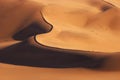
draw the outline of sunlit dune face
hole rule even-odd
[[[119,39],[120,31],[119,33],[120,27],[119,29],[120,19],[120,12],[119,8],[116,8],[120,6],[119,5],[115,0],[110,0],[111,2],[112,3],[105,2],[102,0],[62,0],[58,1],[54,0],[49,1],[47,0],[41,0],[29,1],[25,0],[21,1],[13,1],[15,0],[5,1],[1,0],[0,11],[2,12],[0,16],[2,16],[0,20],[0,39],[9,40],[3,38],[11,38],[13,34],[14,34],[25,27],[33,21],[34,21],[33,17],[36,16],[36,12],[41,12],[43,15],[46,21],[53,25],[53,30],[49,33],[41,35],[40,36],[38,40],[39,42],[44,44],[50,46],[68,49],[72,49],[83,50],[93,51],[110,52],[119,52],[120,50],[119,43],[120,37]],[[8,8],[3,4],[5,3],[8,7]],[[114,4],[118,4],[116,5],[114,7]],[[43,20],[41,23],[43,23],[44,24]],[[42,12],[41,10],[41,6],[42,8]]]
[[[46,34],[44,34],[48,36],[41,35],[39,36],[43,36],[44,39],[38,37],[38,41],[42,42],[47,45],[61,48],[70,49],[85,50],[90,51],[109,52],[119,52],[120,50],[119,42],[120,40],[120,18],[120,12],[119,8],[116,7],[109,4],[110,3],[101,2],[101,3],[97,5],[98,4],[92,5],[87,3],[89,2],[82,2],[78,0],[76,0],[72,2],[74,6],[70,5],[71,4],[63,5],[66,3],[59,3],[58,5],[52,4],[45,7],[42,11],[44,17],[49,23],[53,25],[53,31],[49,32],[51,33]],[[102,8],[104,7],[108,7],[110,8],[102,9]],[[71,2],[73,0],[69,1]]]

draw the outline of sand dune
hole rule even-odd
[[[1,10],[0,15],[1,19],[0,20],[0,41],[10,40],[12,37],[13,36],[18,32],[22,30],[33,23],[35,23],[39,24],[39,26],[43,28],[42,25],[44,22],[41,19],[41,17],[39,11],[40,11],[41,7],[42,6],[35,3],[37,2],[33,1],[29,0],[30,1],[20,1],[16,0],[18,1],[12,0],[8,1],[8,0],[7,1],[1,0],[0,3],[1,4],[3,5],[0,5],[0,12]],[[44,28],[45,28],[45,24],[44,23]],[[31,33],[30,30],[29,33]],[[38,12],[39,14],[38,16]],[[23,33],[22,35],[24,35]]]
[[[83,50],[93,51],[104,52],[119,52],[120,49],[118,44],[120,39],[119,36],[120,33],[119,32],[120,14],[119,16],[120,10],[116,6],[112,5],[109,3],[107,3],[100,1],[89,4],[84,1],[81,4],[81,1],[73,1],[71,0],[72,3],[69,4],[72,4],[73,2],[74,8],[72,5],[72,7],[68,5],[63,5],[62,2],[58,2],[60,3],[57,5],[52,4],[52,5],[45,6],[42,10],[43,15],[44,17],[47,21],[48,22],[54,26],[53,30],[49,33],[41,35],[38,36],[38,41],[39,41],[46,45],[62,48],[72,49]],[[110,7],[105,10],[102,10],[103,7],[107,7],[105,6]],[[94,3],[99,3],[102,5],[98,5]],[[66,43],[66,41],[67,39],[68,43]],[[96,5],[91,5],[91,4],[95,4]],[[105,44],[105,47],[102,46]],[[57,43],[58,43],[60,44],[56,45]],[[56,43],[55,45],[54,43],[55,43],[56,40]],[[82,7],[79,7],[80,6]]]
[[[36,22],[41,25],[45,27],[44,29],[50,30],[51,26],[44,22],[38,14],[41,9],[41,7],[45,6],[41,11],[43,15],[47,22],[48,22],[54,26],[52,31],[50,33],[38,35],[37,40],[46,45],[51,46],[62,48],[90,51],[107,52],[107,54],[111,53],[102,70],[92,70],[79,68],[61,69],[42,68],[19,66],[4,64],[0,63],[0,79],[3,80],[19,80],[23,79],[35,80],[33,79],[40,80],[64,80],[62,79],[71,80],[80,80],[78,79],[87,80],[118,80],[120,79],[119,74],[120,74],[119,69],[120,71],[119,58],[119,53],[112,53],[113,52],[118,52],[120,51],[119,44],[119,39],[120,41],[119,34],[120,36],[119,30],[120,12],[119,10],[120,4],[119,0],[105,0],[110,3],[103,2],[102,0],[83,0],[85,1],[77,0],[60,0],[59,2],[56,0],[50,0],[52,1],[46,0],[29,0],[27,1],[23,0],[24,1],[5,0],[7,1],[1,0],[0,3],[3,8],[0,8],[0,17],[1,15],[0,24],[0,47],[5,47],[13,44],[17,42],[12,38],[14,34],[20,31],[24,28],[28,27],[31,23]],[[4,4],[7,4],[7,9],[6,7]],[[40,19],[37,18],[39,17]]]

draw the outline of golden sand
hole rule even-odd
[[[4,9],[0,15],[3,14],[2,16],[5,18],[0,18],[0,38],[1,42],[2,42],[7,39],[7,40],[11,40],[11,36],[17,31],[18,31],[23,28],[20,27],[22,26],[18,26],[19,24],[26,25],[30,23],[31,21],[35,20],[33,17],[39,9],[38,8],[38,4],[42,4],[45,5],[53,3],[52,5],[57,3],[57,5],[51,6],[49,5],[45,7],[43,11],[45,19],[55,27],[53,31],[53,32],[44,35],[50,35],[52,35],[47,37],[43,35],[39,35],[39,36],[43,36],[43,38],[39,40],[38,38],[38,42],[39,41],[50,46],[66,48],[85,50],[90,50],[108,52],[112,52],[118,51],[120,50],[119,45],[119,39],[120,41],[119,34],[119,23],[120,19],[119,14],[119,8],[120,4],[119,0],[106,0],[109,2],[117,6],[117,8],[113,8],[105,12],[101,12],[100,9],[100,5],[95,8],[89,5],[89,6],[85,4],[79,4],[79,1],[83,2],[80,0],[58,0],[60,1],[55,0],[51,0],[51,2],[47,0],[37,0],[31,1],[33,0],[26,0],[29,2],[27,2],[14,12],[6,14],[5,13],[8,10]],[[63,69],[39,68],[31,67],[19,66],[4,64],[0,63],[0,80],[81,80],[118,80],[120,79],[119,64],[118,67],[118,71],[107,71],[91,70],[79,68],[73,69]],[[115,57],[114,56],[113,59],[108,60],[108,65],[115,63],[111,66],[106,66],[108,69],[109,67],[114,70],[116,66],[115,66],[119,60],[119,56]],[[11,1],[12,5],[16,4],[16,2],[18,6],[20,2],[19,2],[12,0],[0,0],[0,4],[4,4],[7,3],[8,7],[13,9],[13,7],[7,2]],[[52,42],[48,42],[45,38],[49,39],[53,40],[56,40],[57,45],[56,45]],[[83,10],[77,11],[80,10],[76,7],[79,6],[85,10]],[[98,1],[96,0],[84,0],[87,1]],[[68,43],[62,42],[62,40],[66,41],[66,39]],[[58,14],[56,11],[52,10],[53,9],[58,10]],[[27,23],[24,23],[24,19],[25,21],[27,18]],[[1,43],[4,45],[9,44],[7,43]],[[91,12],[86,12],[86,8],[89,11]],[[70,14],[64,15],[65,12]],[[14,40],[13,42],[8,45],[14,44]],[[4,15],[8,15],[8,17],[5,17],[4,16]],[[57,9],[55,8],[63,8],[61,9]],[[53,16],[57,13],[57,16]],[[51,36],[55,36],[51,39]],[[71,14],[75,14],[76,15],[71,15]],[[69,43],[74,43],[75,44],[71,44]],[[71,9],[73,9],[72,11],[71,13]],[[86,23],[88,23],[87,25],[86,27]],[[69,41],[67,39],[70,38]],[[81,15],[77,14],[80,13]],[[81,23],[78,22],[80,21]],[[112,20],[112,25],[111,23]],[[66,24],[63,23],[65,22]],[[56,33],[55,35],[53,34]]]

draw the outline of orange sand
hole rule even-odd
[[[42,41],[42,43],[58,47],[64,46],[64,48],[70,48],[71,48],[80,49],[78,47],[83,50],[93,50],[107,52],[115,51],[119,51],[120,50],[119,45],[119,27],[117,26],[119,23],[119,10],[118,8],[114,8],[104,13],[98,14],[97,17],[92,17],[92,20],[89,21],[91,22],[89,25],[87,28],[82,23],[86,23],[86,15],[89,13],[85,14],[82,14],[82,16],[76,13],[76,11],[73,13],[77,15],[76,16],[72,16],[71,15],[68,16],[65,15],[62,16],[58,14],[57,19],[59,19],[60,20],[54,21],[55,18],[51,14],[47,15],[44,14],[46,19],[55,26],[55,31],[53,31],[53,33],[49,33],[59,38],[60,39],[64,39],[65,41],[70,37],[73,38],[69,41],[67,41],[69,43],[69,47],[68,46],[68,44],[63,44],[59,41],[62,44],[57,45],[52,44],[52,42],[45,42],[43,41],[45,36],[43,35],[43,39],[40,39],[40,43]],[[78,68],[76,69],[55,69],[39,68],[31,67],[19,66],[4,64],[1,63],[0,66],[0,80],[81,80],[120,80],[120,71],[97,71],[85,69]],[[25,17],[32,16],[34,15],[27,15],[30,13],[34,12],[34,9],[37,10],[36,5],[39,4],[43,3],[45,6],[48,2],[49,4],[49,0],[33,0],[35,1],[29,0],[28,0],[29,5],[28,4],[25,6],[23,5],[24,8],[19,9],[15,12],[12,13],[17,13],[18,15],[13,14],[4,21],[5,20],[0,20],[0,25],[1,23],[0,30],[0,38],[1,42],[2,42],[8,38],[8,37],[11,38],[11,37],[14,33],[17,30],[22,29],[18,26],[16,29],[16,25],[23,23]],[[58,0],[60,1],[55,0],[51,0],[51,2],[60,3],[59,1],[66,4],[67,7],[73,6],[77,6],[80,4],[78,4],[80,0],[74,0],[75,3],[75,1],[77,2],[73,5],[71,5],[72,2],[73,4],[72,0],[67,1],[63,0]],[[116,22],[111,25],[115,25],[116,28],[110,28],[109,23],[112,19],[110,18],[114,18],[117,13],[117,19],[114,20],[118,20],[116,24]],[[95,9],[97,8],[92,8],[90,9],[87,7],[91,11],[90,18],[91,16],[91,15],[99,13],[99,10]],[[107,0],[116,5],[117,5],[119,8],[120,4],[119,0]],[[95,26],[98,25],[93,23],[90,21],[93,21],[97,23],[104,23],[102,27],[103,28],[97,27]],[[67,27],[70,22],[70,31],[68,31],[68,28],[64,28],[66,30],[61,32],[62,28],[63,29],[63,25]],[[70,43],[74,41],[78,45],[77,47],[75,46],[72,48],[72,47]],[[85,40],[85,43],[80,43],[84,47],[79,46],[79,43],[78,44],[77,40],[80,40],[80,42]],[[1,0],[0,3],[3,2],[2,4],[6,3],[8,0]],[[81,24],[77,24],[79,23],[77,18],[82,18],[81,20]],[[20,13],[25,15],[23,16],[19,16],[19,12],[19,11],[23,11]],[[117,62],[119,58],[114,57],[116,58],[112,60]],[[91,30],[95,30],[96,34],[95,34],[89,31]],[[60,31],[56,31],[56,28],[60,27]],[[86,41],[87,43],[92,44],[89,46],[86,46],[86,45]],[[67,20],[67,17],[71,16],[71,18],[72,19]],[[67,21],[66,22],[66,24],[60,24],[65,21],[64,20],[66,20]],[[71,30],[75,30],[75,33],[72,33]],[[107,64],[110,64],[112,59],[111,60],[107,60],[110,62]],[[53,34],[54,33],[58,33],[57,36]],[[66,19],[63,20],[61,20],[61,18],[66,18]],[[104,30],[104,28],[107,28],[108,31]],[[43,12],[48,14],[49,13],[49,9],[48,12]],[[14,0],[9,0],[9,1],[13,2],[12,1],[14,2]],[[28,24],[30,23],[29,19],[28,21],[27,20]],[[82,26],[82,28],[78,27],[75,27],[78,26]],[[66,11],[65,7],[61,9],[63,9]],[[48,8],[52,8],[50,7],[46,7],[46,9]],[[26,12],[25,14],[23,12],[24,10]],[[73,18],[76,21],[72,21]],[[106,22],[106,19],[108,19],[108,22]],[[8,26],[12,26],[13,24],[13,28]],[[15,42],[13,42],[8,45],[10,45]],[[81,31],[83,33],[78,33]],[[115,47],[112,48],[111,45]],[[49,35],[50,34],[45,34],[45,35]],[[88,1],[92,1],[94,0],[90,0]],[[71,34],[70,36],[67,34]],[[92,45],[92,49],[91,47],[89,47]],[[118,64],[116,63],[112,62],[115,64]],[[15,1],[18,3],[20,2]],[[29,1],[30,1],[32,2],[29,3]],[[91,28],[88,27],[92,26]],[[111,67],[114,68],[115,66]],[[70,4],[68,4],[69,1]],[[8,22],[8,24],[5,23]],[[74,25],[76,25],[75,26],[71,26]],[[76,36],[73,35],[76,34]],[[50,38],[48,37],[47,37],[48,39]],[[10,4],[9,7],[10,9]],[[82,4],[81,7],[83,6]],[[58,8],[60,7],[55,7]],[[77,35],[80,34],[82,35]],[[98,34],[97,36],[95,35]],[[74,38],[76,39],[75,41]],[[83,40],[80,39],[82,38]],[[89,0],[85,0],[87,1]],[[13,21],[14,19],[14,23]]]

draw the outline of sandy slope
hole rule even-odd
[[[86,80],[120,80],[120,72],[118,71],[114,71],[116,72],[112,71],[108,72],[102,71],[96,71],[84,69],[53,69],[37,68],[27,67],[19,66],[4,64],[0,64],[0,80],[22,80],[20,79],[27,80],[25,79],[30,80],[57,80],[81,80],[79,79]],[[111,3],[117,4],[117,6],[119,6],[118,2],[116,2],[120,0],[108,0],[112,2]],[[76,23],[77,19],[75,22],[73,20],[72,22],[76,24],[77,22]],[[5,38],[9,33],[9,32],[5,35]],[[13,30],[11,30],[11,31],[17,30],[13,28]],[[5,33],[7,33],[3,31],[3,35]],[[110,35],[109,37],[112,37],[112,38],[114,37]],[[95,10],[97,9],[93,9],[93,13],[94,11]],[[11,32],[10,37],[13,33]],[[115,43],[116,41],[117,40],[113,41]],[[103,18],[100,22],[103,20],[104,20]],[[76,25],[80,25],[82,24],[78,24]],[[33,9],[32,7],[30,10]],[[104,37],[109,38],[105,36],[104,36]],[[85,19],[84,19],[85,21],[87,20]],[[0,33],[2,31],[1,29]],[[116,49],[119,50],[119,49],[120,48]],[[95,13],[96,15],[96,10]],[[99,12],[98,10],[97,13]],[[0,27],[3,28],[5,27]],[[47,0],[43,0],[45,1]],[[51,0],[53,1],[55,0]],[[82,15],[81,17],[83,17]],[[104,17],[106,17],[105,15]],[[97,21],[99,21],[98,19]],[[9,31],[9,29],[7,30]],[[26,12],[26,9],[25,10]],[[20,18],[21,20],[21,17]],[[112,46],[112,43],[111,44]]]
[[[54,4],[49,5],[43,8],[42,11],[44,18],[55,27],[53,29],[50,33],[38,36],[38,40],[46,45],[62,48],[82,50],[94,51],[105,52],[119,52],[120,50],[119,43],[120,39],[119,35],[120,35],[119,29],[120,30],[119,26],[120,24],[120,12],[119,8],[116,7],[106,3],[102,2],[99,1],[98,3],[102,4],[101,5],[97,5],[97,2],[93,2],[89,3],[78,1],[74,1],[70,0],[70,2],[68,6],[67,3],[62,4],[60,1],[58,5]],[[108,10],[104,11],[102,9],[106,7],[106,5]],[[75,6],[69,6],[73,4]],[[41,38],[42,36],[42,40]],[[67,44],[66,42],[67,40]],[[103,46],[104,44],[104,48]],[[80,6],[82,7],[79,7]]]
[[[0,12],[1,10],[0,15],[0,29],[1,27],[0,32],[0,42],[6,40],[10,40],[13,35],[17,32],[24,28],[28,25],[35,20],[34,17],[35,16],[37,11],[40,10],[41,6],[40,8],[41,5],[37,5],[36,2],[32,1],[27,1],[11,0],[5,0],[7,1],[1,0],[0,3]]]
[[[17,66],[2,64],[0,64],[1,65],[0,68],[1,68],[0,77],[1,80],[21,80],[21,79],[25,80],[27,79],[32,80],[36,79],[37,80],[65,80],[63,79],[68,80],[81,80],[79,79],[86,80],[119,80],[120,78],[119,76],[120,72],[106,72],[96,71],[84,69],[55,69],[41,68],[37,68],[27,67]]]

